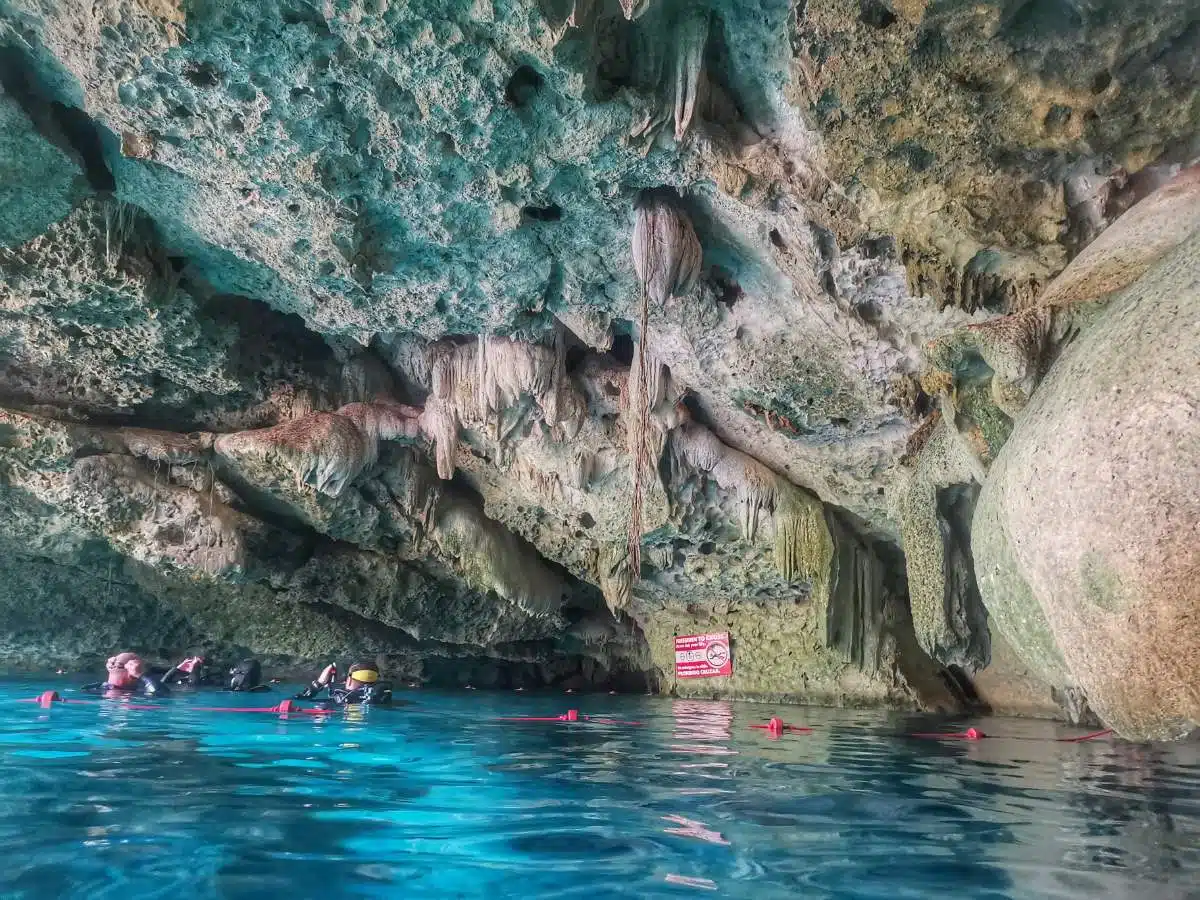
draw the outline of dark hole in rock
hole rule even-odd
[[[744,296],[744,292],[740,285],[725,269],[719,266],[714,266],[711,273],[711,278],[717,293],[717,301],[730,309]]]
[[[1102,71],[1093,78],[1091,85],[1091,90],[1093,94],[1098,94],[1102,93],[1109,87],[1112,82],[1112,75],[1107,71]]]
[[[243,118],[239,115],[235,115],[226,123],[225,128],[227,133],[237,134],[244,133],[245,127]]]
[[[290,213],[297,214],[301,211],[301,206],[297,203],[293,202],[288,204],[286,208]]]
[[[543,222],[555,222],[561,220],[563,212],[560,206],[556,204],[551,204],[547,206],[525,206],[522,210],[522,216],[532,221]]]
[[[882,29],[889,27],[897,21],[897,16],[887,3],[882,2],[882,0],[862,0],[860,8],[860,21],[873,28]]]
[[[594,518],[591,514],[584,512],[579,517],[579,521],[582,527],[586,529],[590,529],[596,524]]]
[[[1017,9],[1000,31],[1000,35],[1011,39],[1028,40],[1044,40],[1045,36],[1072,32],[1083,27],[1084,23],[1083,13],[1074,0],[1029,0]]]
[[[849,425],[849,420],[845,418],[841,417],[831,417],[831,423],[838,426],[845,426]]]
[[[896,240],[888,234],[881,236],[864,238],[860,245],[862,252],[868,257],[874,259],[897,259],[897,253]]]
[[[1049,131],[1053,132],[1061,130],[1070,120],[1072,116],[1072,107],[1060,104],[1055,104],[1051,106],[1044,119],[1044,127]]]
[[[521,65],[514,71],[507,84],[505,91],[505,99],[508,104],[518,108],[526,106],[544,85],[545,79],[537,70],[528,65]]]
[[[564,363],[565,371],[569,374],[577,371],[587,358],[587,353],[586,348],[577,344],[567,347]]]
[[[318,268],[319,274],[323,276],[327,276],[331,275],[335,272],[336,268],[335,264],[331,261],[327,260],[321,263]]]
[[[187,261],[185,257],[179,256],[169,256],[168,261],[173,271],[177,273],[182,271],[187,266]]]
[[[779,249],[786,249],[787,245],[780,233],[777,229],[771,229],[769,233],[769,237],[773,245]]]
[[[0,47],[0,85],[22,109],[41,133],[54,143],[59,144],[64,140],[79,156],[89,185],[96,191],[109,192],[115,189],[115,181],[105,162],[100,133],[94,121],[83,111],[52,100],[41,91],[35,74],[37,68],[23,53],[11,46]]]
[[[52,101],[51,106],[52,113],[58,126],[72,147],[80,154],[89,184],[94,188],[101,191],[115,191],[116,183],[104,160],[100,134],[94,121],[84,111]]]
[[[198,87],[207,88],[218,86],[220,79],[217,70],[211,63],[205,62],[188,67],[184,72],[184,76],[189,82]]]
[[[882,309],[876,300],[867,300],[854,306],[855,314],[864,322],[868,324],[876,324],[880,322],[882,318]]]
[[[706,541],[699,544],[698,552],[702,555],[711,555],[715,550],[715,544],[711,541]]]
[[[631,366],[633,361],[635,344],[631,335],[627,334],[618,334],[615,335],[609,352],[611,356],[624,365]]]
[[[1099,114],[1094,110],[1088,110],[1084,115],[1084,122],[1090,124],[1097,122],[1099,119]]]
[[[937,158],[935,154],[911,139],[904,141],[892,149],[888,154],[890,158],[903,160],[914,172],[924,172],[932,166]]]

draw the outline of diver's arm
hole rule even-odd
[[[164,696],[170,694],[170,690],[160,681],[149,675],[144,675],[138,680],[140,689],[146,696]]]
[[[305,690],[296,695],[295,699],[312,699],[319,695],[326,687],[332,684],[337,675],[337,669],[336,664],[330,663],[321,673]]]

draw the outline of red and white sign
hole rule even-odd
[[[727,676],[732,675],[732,662],[728,632],[699,635],[675,636],[675,675],[680,678],[689,678]]]

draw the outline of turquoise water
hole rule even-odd
[[[896,737],[909,731],[961,728],[966,722],[814,709],[779,709],[787,720],[812,726],[815,733],[774,740],[748,727],[774,710],[755,705],[599,696],[404,692],[405,708],[340,711],[328,717],[202,712],[197,705],[271,706],[285,694],[240,698],[218,693],[174,697],[146,711],[115,701],[43,709],[16,701],[50,685],[77,699],[59,683],[0,682],[0,893],[6,898],[315,898],[436,897],[625,898],[715,896],[741,898],[1080,898],[1200,896],[1200,746],[1140,747],[1118,742],[1056,743],[1044,739],[1077,732],[1042,722],[972,720],[995,737],[972,744]],[[643,722],[643,726],[499,722],[496,716],[555,715],[567,709]]]

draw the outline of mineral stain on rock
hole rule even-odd
[[[1200,724],[1198,455],[1200,234],[1200,38],[1187,3],[832,0],[823,3],[564,0],[344,1],[0,0],[0,665],[93,666],[119,644],[162,658],[192,646],[286,668],[337,653],[377,656],[397,678],[494,688],[593,687],[942,710],[989,704],[997,711],[1076,716],[1089,708],[1129,738],[1179,737]],[[728,630],[735,674],[719,679],[675,679],[674,636]]]

